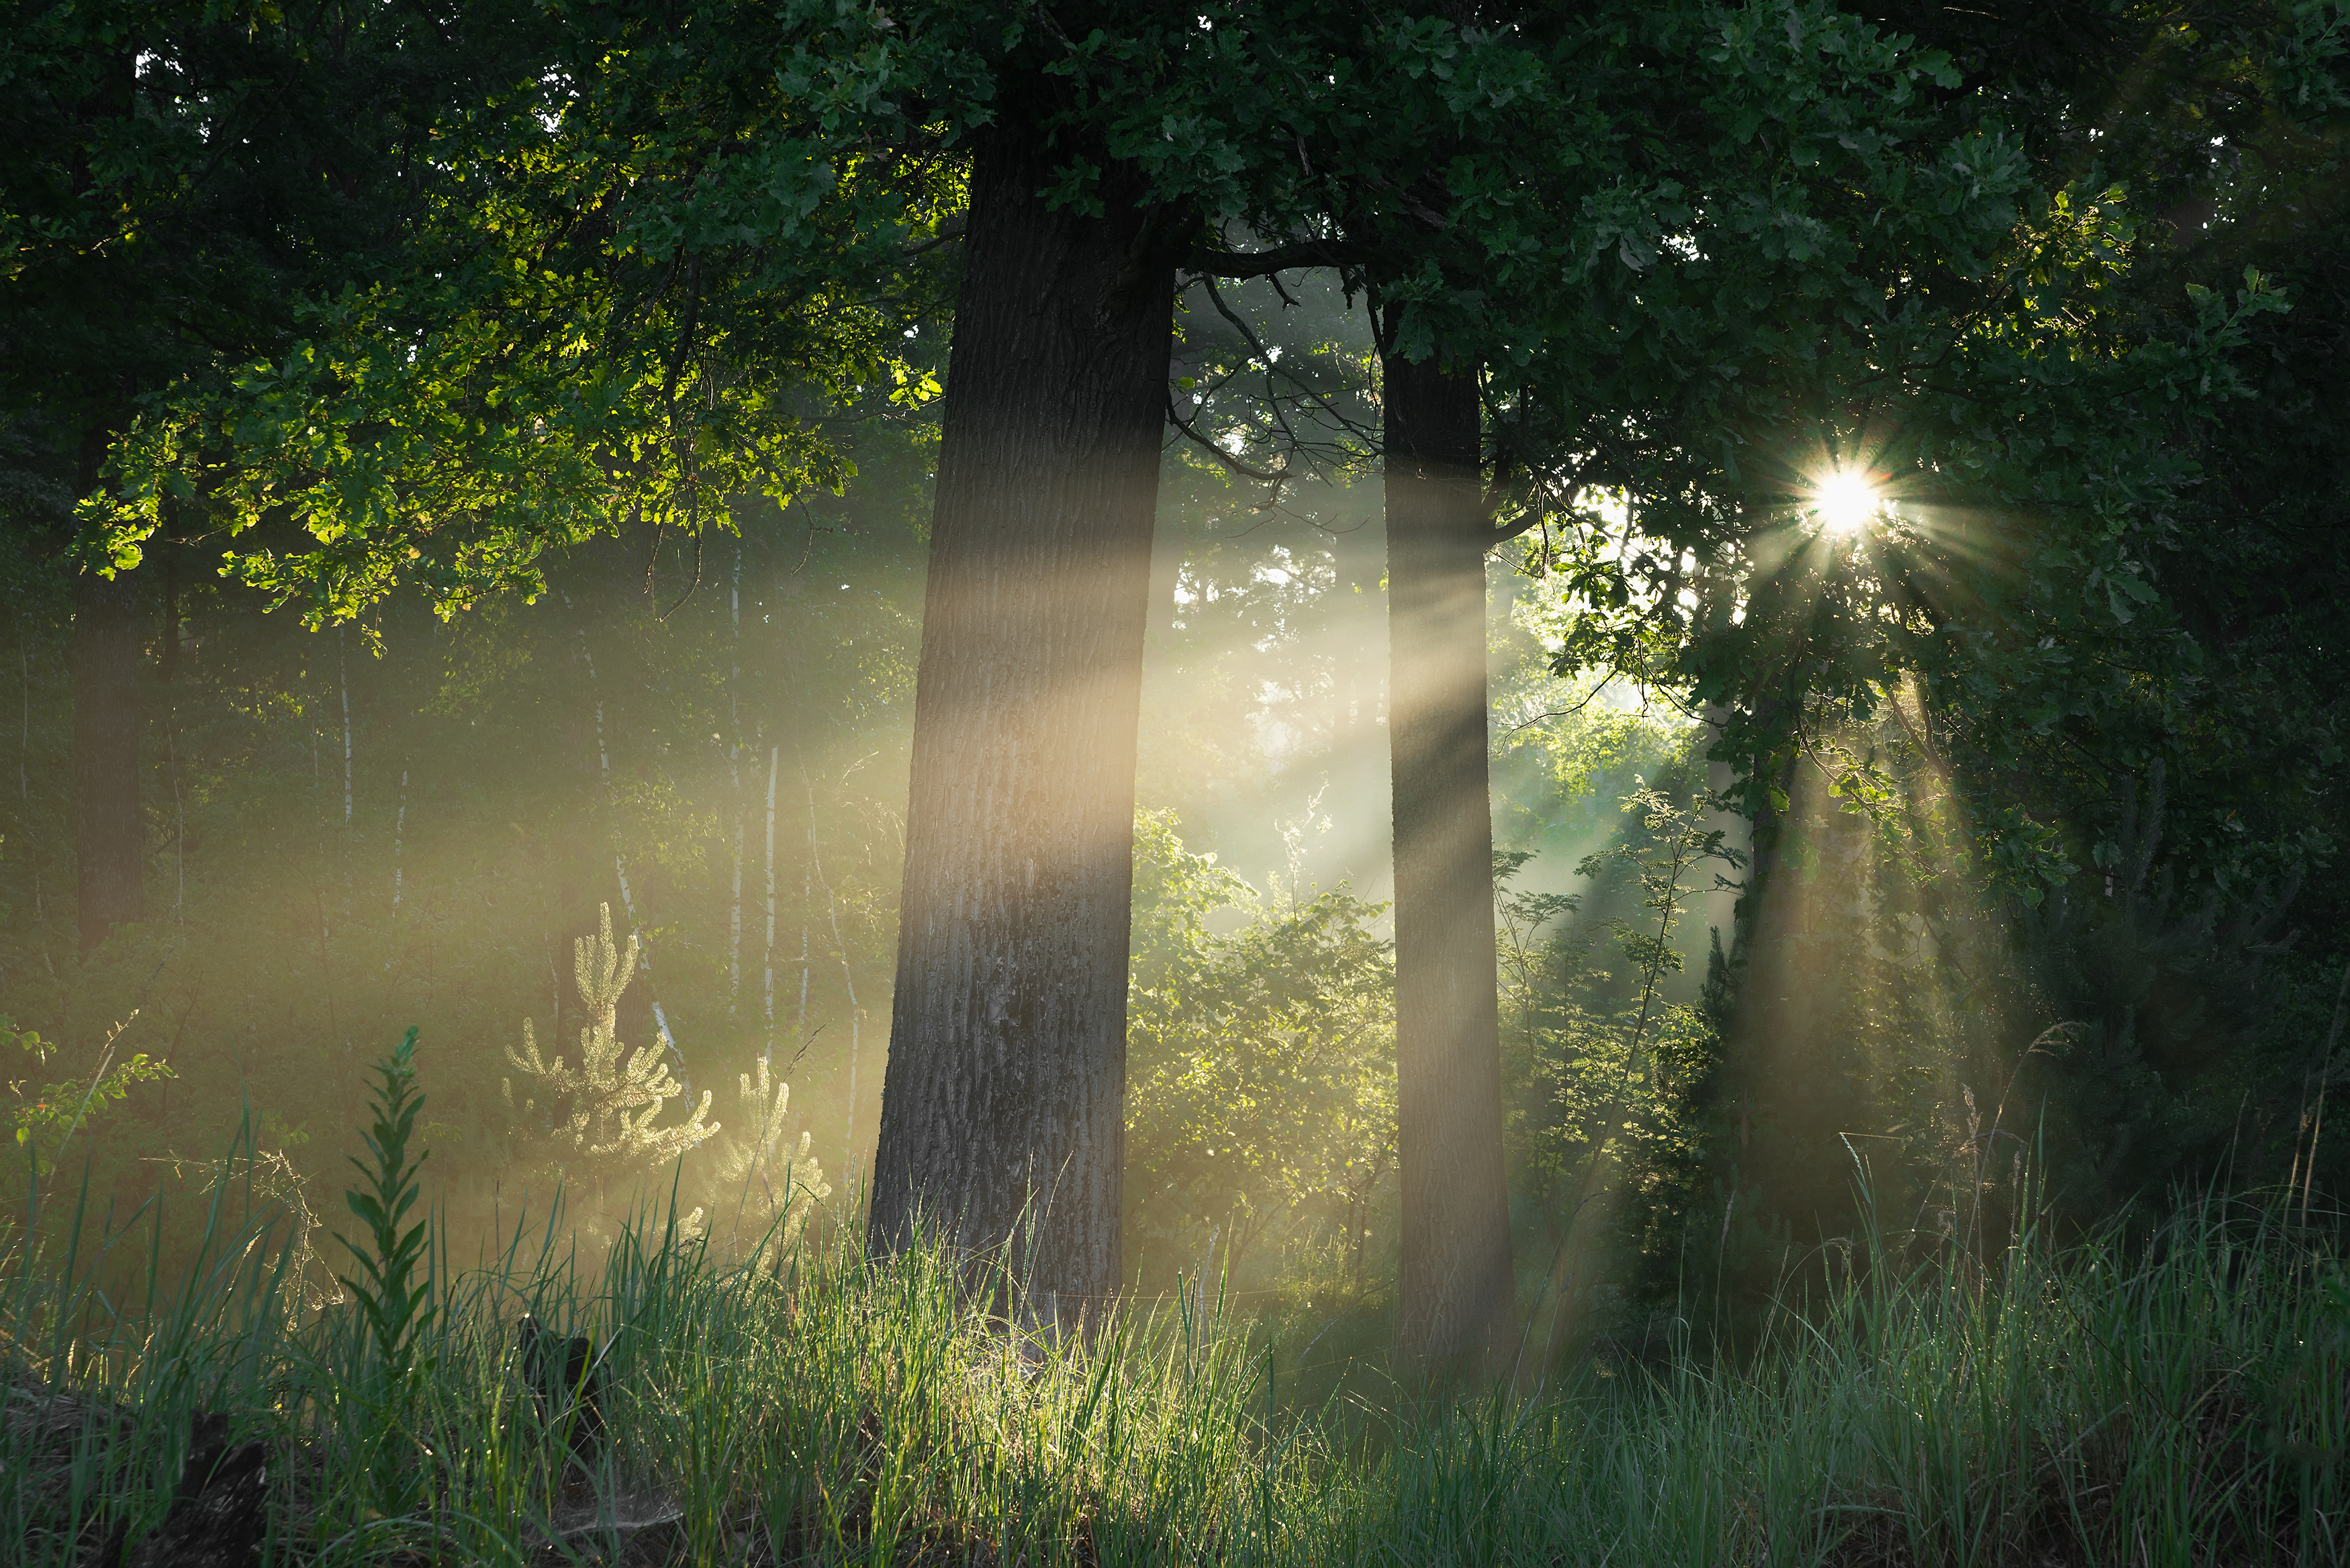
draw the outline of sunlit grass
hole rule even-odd
[[[220,1224],[192,1280],[118,1316],[92,1247],[35,1249],[18,1230],[1,1280],[9,1405],[0,1445],[0,1533],[28,1564],[86,1562],[109,1540],[138,1541],[168,1510],[192,1410],[221,1410],[270,1453],[269,1561],[1129,1563],[1577,1563],[1627,1564],[2335,1563],[2345,1548],[2350,1288],[2331,1242],[2272,1205],[2212,1198],[2192,1203],[2145,1250],[2025,1236],[1983,1274],[1950,1255],[1905,1270],[1863,1237],[1835,1288],[1779,1303],[1752,1354],[1723,1365],[1690,1344],[1658,1365],[1599,1366],[1536,1397],[1291,1406],[1263,1337],[1186,1293],[1113,1316],[1087,1342],[1034,1337],[993,1311],[1014,1279],[955,1271],[930,1253],[868,1262],[845,1231],[742,1268],[648,1221],[585,1267],[544,1223],[463,1272],[437,1259],[413,1397],[387,1388],[348,1312],[287,1318],[282,1247]],[[522,1313],[608,1346],[609,1444],[583,1464],[541,1420],[509,1353]]]

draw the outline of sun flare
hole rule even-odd
[[[1830,532],[1840,535],[1855,533],[1880,510],[1883,501],[1880,493],[1864,472],[1840,469],[1819,481],[1814,491],[1814,508],[1823,525]]]

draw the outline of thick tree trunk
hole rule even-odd
[[[1398,1351],[1429,1371],[1467,1370],[1505,1348],[1514,1308],[1503,1134],[1487,745],[1484,553],[1489,535],[1481,497],[1480,409],[1474,379],[1390,357],[1384,365],[1397,976],[1399,1117],[1402,1217]]]
[[[142,879],[144,825],[140,808],[140,753],[141,653],[136,587],[125,575],[108,579],[87,571],[76,579],[72,672],[74,691],[73,757],[79,948],[87,955],[119,924],[137,920],[143,915]]]
[[[1048,210],[1038,193],[1068,152],[1052,154],[1014,119],[979,142],[943,424],[919,675],[899,956],[870,1220],[871,1241],[883,1251],[906,1244],[920,1223],[966,1252],[1009,1243],[1044,1312],[1073,1316],[1118,1286],[1131,832],[1139,690],[1172,306],[1172,265],[1153,254],[1149,221],[1112,167],[1104,179],[1105,217]]]

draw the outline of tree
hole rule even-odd
[[[789,1118],[790,1085],[774,1077],[770,1064],[763,1056],[754,1072],[739,1075],[733,1128],[712,1145],[706,1231],[714,1237],[723,1227],[727,1248],[740,1257],[746,1220],[752,1244],[749,1259],[772,1259],[795,1241],[814,1209],[832,1194],[813,1146],[813,1134]]]
[[[97,517],[110,510],[121,480],[119,447],[152,400],[220,361],[271,351],[287,340],[298,304],[378,274],[403,225],[417,217],[421,171],[445,166],[415,155],[436,126],[473,114],[506,88],[527,16],[498,5],[470,8],[462,37],[451,36],[425,8],[401,4],[251,17],[193,5],[12,5],[0,44],[0,131],[14,150],[0,181],[0,413],[36,442],[31,461]],[[88,538],[76,587],[76,829],[81,947],[86,953],[116,924],[140,917],[145,832],[138,794],[141,646],[138,588],[112,569],[131,561],[113,540]],[[11,520],[62,552],[73,539],[69,516],[27,514]]]
[[[1174,254],[1141,180],[1113,164],[1103,169],[1093,212],[1046,199],[1055,163],[1034,86],[1021,84],[978,142],[945,412],[924,619],[894,1015],[870,1226],[884,1248],[904,1245],[925,1222],[967,1251],[1010,1244],[1045,1316],[1105,1301],[1118,1290],[1124,1147],[1125,1004],[1136,739],[1160,431],[1165,416]]]
[[[940,655],[927,649],[916,773],[896,1036],[874,1222],[878,1240],[902,1241],[922,1200],[966,1242],[1014,1236],[1036,1193],[1051,1195],[1045,1240],[1032,1249],[1042,1291],[1090,1297],[1115,1281],[1115,1102],[1124,929],[1087,920],[1123,903],[1132,678],[1139,661],[1148,557],[1110,514],[1106,587],[1064,616],[1037,614],[1003,573],[1014,550],[974,577],[1017,616],[1024,662],[947,626],[941,584],[961,594],[958,401],[976,387],[1004,408],[1035,409],[1073,453],[1104,446],[1095,389],[1114,368],[1139,399],[1144,381],[1099,280],[1122,277],[1154,293],[1180,235],[1187,265],[1228,277],[1334,264],[1378,297],[1392,400],[1419,467],[1395,484],[1411,568],[1390,573],[1399,618],[1399,867],[1415,884],[1399,900],[1402,1087],[1407,1223],[1403,1345],[1409,1357],[1441,1365],[1497,1344],[1510,1298],[1491,919],[1490,827],[1483,821],[1482,552],[1515,530],[1483,518],[1477,369],[1490,359],[1533,365],[1555,408],[1591,404],[1621,423],[1659,407],[1703,415],[1708,399],[1675,395],[1694,353],[1711,352],[1715,391],[1774,329],[1809,329],[1824,308],[1853,308],[1859,211],[1827,232],[1777,173],[1787,152],[1846,147],[1822,184],[1858,174],[1899,186],[1923,163],[1908,228],[1941,215],[1966,234],[2006,213],[1998,149],[1959,163],[1973,191],[1952,202],[1939,135],[1851,135],[1862,102],[1906,108],[1922,67],[1817,5],[1764,18],[1710,9],[1567,20],[1382,12],[1363,19],[1270,5],[1121,19],[1028,67],[1072,84],[1036,111],[1013,60],[1001,118],[978,143],[972,227],[948,410],[931,594]],[[1047,309],[1092,311],[1098,362],[1066,371],[1078,397],[1041,399],[1022,376],[1069,364],[1056,352],[990,372],[1001,339],[960,340],[1000,306],[978,295],[986,201],[1002,200],[990,162],[1026,145],[1024,180],[1038,195],[1054,136],[1067,138],[1057,184],[1029,218],[1039,236],[1059,233],[1058,202],[1097,226],[1066,241],[1091,254]],[[981,732],[945,708],[964,691],[999,705],[1069,657],[1097,662],[1036,710],[1087,778],[1066,795],[1027,783],[1040,758],[1024,729],[999,722]],[[1711,177],[1696,187],[1655,169],[1656,140],[1622,153],[1623,127],[1679,113],[1696,80],[1713,91],[1677,163]],[[1196,236],[1201,218],[1236,218],[1267,244],[1242,252]],[[1762,251],[1761,266],[1707,265],[1713,238]],[[1762,311],[1693,329],[1690,317],[1734,295]],[[1117,836],[1118,862],[1066,869],[1097,836]],[[1079,519],[1037,511],[1019,527],[1042,542]],[[957,930],[942,897],[950,885],[979,888]],[[1070,994],[1035,1023],[1048,964]],[[1030,799],[1065,811],[1059,841],[1046,837]],[[1096,774],[1092,748],[1116,736],[1118,764]],[[954,853],[975,857],[939,881],[929,867]],[[1015,866],[1031,879],[1016,899],[997,893]],[[1014,1051],[1023,1038],[1047,1044],[1034,1062]]]
[[[1390,649],[1390,732],[1396,888],[1399,1158],[1403,1182],[1403,1244],[1398,1344],[1413,1356],[1448,1358],[1465,1347],[1506,1345],[1515,1303],[1502,1129],[1503,1124],[1488,774],[1485,611],[1486,552],[1495,538],[1485,504],[1481,399],[1472,369],[1388,355],[1383,360]]]
[[[1947,70],[1819,5],[1728,10],[1702,5],[1562,15],[1459,8],[1378,16],[1348,39],[1344,69],[1304,68],[1295,40],[1253,39],[1274,69],[1331,85],[1299,106],[1301,184],[1245,211],[1250,230],[1268,243],[1252,254],[1195,257],[1192,265],[1229,276],[1336,265],[1378,312],[1388,471],[1401,1133],[1406,1223],[1399,1342],[1409,1358],[1437,1366],[1501,1346],[1512,1301],[1492,963],[1491,839],[1485,809],[1483,569],[1486,552],[1532,528],[1582,527],[1587,492],[1638,486],[1685,452],[1720,453],[1726,426],[1771,452],[1787,432],[1754,427],[1746,410],[1797,395],[1781,370],[1849,323],[1917,308],[1899,281],[1926,258],[1964,275],[2011,224],[2018,171],[2012,148],[1925,112],[1919,90]]]
[[[2225,204],[2209,201],[2228,165],[2259,169],[2257,202],[2295,210],[2316,127],[2339,103],[2340,16],[2334,6],[2194,7],[2158,16],[2095,5],[2043,7],[2022,30],[1919,6],[1893,9],[1955,58],[1919,106],[1947,122],[2007,126],[2017,215],[2011,239],[1971,254],[1920,244],[1889,311],[1848,317],[1825,346],[1802,348],[1728,422],[1737,444],[1684,451],[1648,472],[1634,524],[1588,535],[1569,582],[1591,609],[1560,663],[1646,671],[1725,711],[1718,756],[1735,763],[1756,843],[1731,968],[1742,971],[1731,1040],[1742,1110],[1783,1135],[1742,1168],[1782,1217],[1805,1228],[1846,1208],[1845,1159],[1818,1068],[1835,1045],[1783,866],[1805,842],[1798,770],[1858,811],[1928,810],[1846,742],[1881,721],[1901,727],[1961,816],[1982,872],[2020,913],[2040,905],[2095,855],[2116,865],[2128,777],[2177,742],[2207,652],[2176,618],[2171,594],[2195,598],[2225,570],[2175,572],[2222,409],[2253,391],[2248,344],[2271,333],[2283,300],[2269,279],[2180,244]],[[1866,473],[1894,504],[1849,531],[1826,526],[1817,478],[1835,469]],[[2222,830],[2238,889],[2280,886],[2297,852],[2278,840],[2247,857],[2240,823]],[[1756,459],[1810,449],[1814,467]]]

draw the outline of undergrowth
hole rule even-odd
[[[1284,1405],[1265,1342],[1194,1289],[1112,1317],[1088,1338],[1023,1333],[1011,1270],[983,1279],[931,1251],[868,1259],[848,1225],[760,1246],[739,1264],[655,1213],[624,1228],[606,1255],[583,1260],[567,1247],[559,1208],[463,1270],[367,1197],[405,1190],[408,1154],[380,1131],[359,1205],[361,1303],[304,1310],[286,1225],[231,1225],[224,1163],[194,1269],[171,1286],[122,1262],[160,1244],[160,1214],[120,1228],[75,1213],[19,1218],[0,1257],[0,1344],[6,1402],[0,1435],[0,1539],[21,1542],[11,1561],[60,1565],[132,1556],[169,1516],[202,1412],[268,1457],[264,1560],[273,1563],[1502,1563],[1718,1564],[2332,1563],[2345,1559],[2350,1407],[2350,1286],[2331,1234],[2281,1201],[2209,1195],[2184,1202],[2150,1246],[2054,1241],[2029,1227],[1981,1268],[1955,1249],[1915,1267],[1863,1234],[1825,1294],[1781,1304],[1753,1351],[1726,1362],[1689,1343],[1658,1366],[1592,1364],[1563,1387],[1436,1399]],[[567,1402],[523,1375],[515,1325],[526,1314],[537,1331],[588,1341]],[[391,1074],[380,1113],[408,1112]]]

